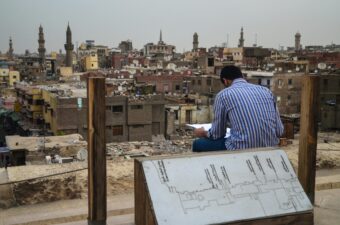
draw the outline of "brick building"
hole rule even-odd
[[[276,98],[277,106],[279,110],[280,114],[293,114],[300,113],[301,97],[302,79],[303,73],[277,73],[279,74],[274,74],[272,88],[273,93]]]
[[[333,74],[321,74],[320,79],[320,107],[321,105],[320,111],[321,129],[340,129],[340,74],[331,73]]]
[[[224,88],[225,88],[223,84],[221,83],[220,76],[214,75],[202,75],[198,76],[191,76],[188,78],[189,84],[188,83],[189,93],[195,93],[212,95],[216,94]]]
[[[148,84],[155,85],[157,94],[158,93],[185,93],[186,91],[186,85],[185,80],[189,80],[189,76],[185,75],[151,75],[149,76],[136,76],[135,78],[137,83],[143,83]]]

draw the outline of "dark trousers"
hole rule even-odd
[[[225,142],[225,138],[224,137],[214,140],[207,138],[201,138],[194,140],[192,147],[193,152],[200,152],[215,151],[226,150]]]

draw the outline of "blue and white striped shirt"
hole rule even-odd
[[[208,132],[208,138],[217,139],[225,136],[226,128],[230,126],[230,136],[225,140],[226,149],[231,150],[274,146],[279,143],[279,138],[283,133],[283,127],[278,110],[277,110],[274,97],[270,90],[261,86],[247,83],[244,79],[240,78],[234,80],[230,87],[224,89],[216,95],[214,106],[214,117],[211,128]]]

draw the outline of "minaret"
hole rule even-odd
[[[42,61],[40,61],[42,65],[45,63],[45,51],[46,53],[45,44],[44,36],[43,29],[43,28],[40,24],[39,31],[39,37],[38,42],[39,46],[38,50],[40,59]]]
[[[244,47],[244,43],[245,39],[244,41],[243,31],[243,27],[241,27],[241,31],[240,36],[239,43],[238,47]]]
[[[193,36],[193,51],[196,51],[198,48],[198,43],[199,45],[198,38],[198,34],[195,32]]]
[[[295,35],[295,51],[297,51],[301,50],[301,35],[298,31]]]
[[[162,39],[162,30],[160,30],[160,36],[158,44],[161,45],[165,44],[164,43]]]
[[[13,59],[13,51],[14,53],[13,46],[12,39],[10,36],[9,43],[8,58],[11,59]]]
[[[66,33],[66,44],[64,45],[66,52],[66,59],[65,61],[66,67],[72,67],[73,62],[72,64],[73,58],[72,54],[74,47],[74,45],[72,43],[72,35],[71,30],[69,24],[68,25]]]

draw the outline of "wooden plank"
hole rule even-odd
[[[300,182],[311,202],[314,203],[315,193],[315,175],[317,140],[317,132],[318,128],[317,122],[319,106],[319,97],[318,99],[319,91],[319,76],[313,75],[305,75],[303,78],[303,82],[301,98],[301,106],[300,129],[299,149],[298,164],[298,177]]]
[[[145,185],[144,186],[145,179],[143,179],[143,171],[141,163],[136,159],[134,161],[134,186],[135,206],[135,221],[136,225],[143,225],[145,220],[145,198],[146,194]]]
[[[143,171],[142,162],[137,159],[135,159],[134,164],[134,171],[135,177],[134,181],[135,185],[134,187],[135,193],[135,224],[138,225],[154,225],[158,224],[155,221],[153,209],[152,210],[151,198],[148,192],[146,182],[145,176]]]
[[[88,112],[88,203],[89,207],[88,216],[88,224],[106,224],[107,212],[107,208],[106,197],[107,193],[106,186],[106,152],[105,129],[105,77],[88,77],[87,84]]]

